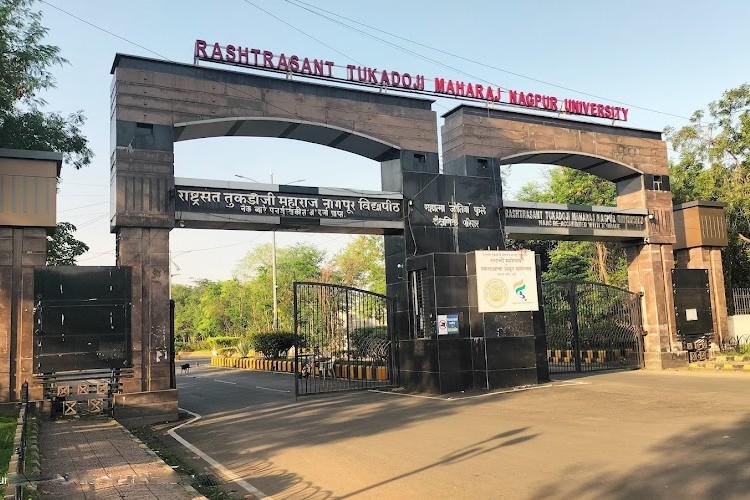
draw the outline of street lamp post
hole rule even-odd
[[[279,326],[278,315],[277,277],[277,260],[276,231],[274,228],[272,231],[272,283],[273,305],[273,325],[274,331],[278,331]],[[236,174],[235,177],[236,177],[252,181],[258,183],[255,179]],[[270,183],[274,184],[274,177],[273,170],[270,170]],[[289,181],[287,184],[306,181],[304,179],[299,179],[297,180]]]

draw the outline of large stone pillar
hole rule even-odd
[[[721,250],[728,245],[727,229],[723,203],[702,201],[696,201],[674,206],[677,266],[681,268],[694,269],[706,269],[708,272],[713,322],[713,342],[720,343],[728,338],[728,316]]]
[[[663,167],[659,164],[651,170],[658,171],[664,170],[664,175],[650,174],[623,180],[617,183],[617,206],[624,208],[646,208],[648,212],[647,235],[643,243],[626,247],[626,252],[628,263],[628,280],[630,291],[642,294],[642,305],[643,325],[646,336],[644,340],[645,352],[645,367],[651,369],[661,369],[686,366],[687,358],[678,339],[674,309],[671,272],[674,267],[673,245],[675,241],[671,191],[669,189],[669,179],[666,173],[666,156]]]
[[[115,83],[113,93],[111,189],[112,199],[111,230],[117,235],[117,265],[130,267],[132,272],[131,334],[134,378],[123,380],[123,394],[117,395],[116,402],[118,419],[142,422],[173,420],[177,418],[177,391],[171,388],[171,360],[174,354],[170,334],[169,232],[174,226],[174,159],[173,148],[174,130],[172,126],[152,123],[149,115],[136,116],[127,106],[120,103],[118,89]]]
[[[32,399],[39,399],[42,395],[42,387],[33,383],[33,354],[34,268],[46,264],[46,230],[56,225],[56,182],[62,162],[62,153],[0,149],[0,402],[20,400],[21,387],[24,381],[29,381],[29,394]]]

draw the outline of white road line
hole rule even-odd
[[[220,463],[212,458],[194,445],[178,435],[175,431],[186,425],[191,424],[197,421],[202,417],[198,414],[182,408],[180,409],[195,417],[191,420],[183,423],[169,430],[168,434],[184,446],[194,453],[199,456],[222,474],[231,479],[252,495],[260,499],[264,498],[266,499],[273,500],[273,497],[267,495],[249,483],[242,479],[235,473],[225,467]]]
[[[237,385],[237,383],[235,382],[225,381],[223,380],[213,379],[214,382],[224,383],[226,384]]]
[[[289,390],[282,390],[264,387],[258,386],[256,386],[256,389],[260,389],[265,390],[277,392],[288,393],[292,392]]]
[[[442,401],[456,401],[475,398],[488,397],[499,394],[505,394],[552,387],[560,387],[584,385],[590,385],[590,382],[570,382],[566,383],[562,383],[546,385],[540,385],[521,387],[500,391],[496,391],[475,395],[460,397],[450,397],[446,398],[442,397],[411,394],[398,393],[373,389],[370,389],[369,392],[425,399],[430,399]]]

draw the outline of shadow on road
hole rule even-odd
[[[629,499],[658,498],[746,498],[750,495],[750,414],[732,427],[697,428],[690,434],[671,436],[648,448],[649,459],[643,464],[626,471],[619,470],[603,471],[594,478],[581,483],[571,472],[570,481],[565,483],[570,489],[561,486],[559,481],[539,487],[532,498],[606,498]]]

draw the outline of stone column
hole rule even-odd
[[[112,122],[114,143],[112,156],[111,183],[113,210],[111,222],[112,231],[117,235],[117,265],[131,267],[132,273],[131,341],[134,378],[123,380],[123,394],[117,395],[118,418],[142,423],[177,419],[177,391],[171,388],[171,360],[174,354],[170,339],[170,287],[169,232],[174,226],[174,176],[173,127],[118,119],[120,108],[116,106]]]
[[[45,265],[46,255],[46,232],[44,228],[22,228],[0,227],[0,402],[15,401],[20,399],[21,384],[28,380],[30,387],[30,398],[37,399],[42,397],[42,386],[34,386],[33,379],[34,277],[34,267]]]
[[[24,381],[29,381],[29,394],[32,399],[41,399],[43,386],[34,384],[33,376],[34,288],[34,268],[46,265],[46,231],[56,226],[56,182],[62,163],[62,154],[54,152],[0,149],[0,402],[20,400],[21,387]]]
[[[687,359],[678,340],[674,310],[671,272],[674,267],[673,245],[675,241],[672,211],[672,199],[667,175],[648,175],[627,179],[617,183],[618,207],[627,208],[644,208],[648,210],[647,233],[644,243],[626,247],[626,252],[628,263],[628,280],[630,291],[642,294],[642,307],[643,325],[646,335],[644,340],[645,348],[645,366],[649,369],[661,369],[686,366]]]
[[[677,267],[691,269],[708,269],[713,321],[713,342],[720,342],[728,338],[728,316],[721,250],[728,245],[726,221],[724,210],[725,204],[716,202],[696,201],[674,206],[676,242]]]
[[[645,340],[645,359],[646,369],[660,369],[684,366],[687,360],[680,354],[681,344],[677,341],[671,280],[671,272],[674,266],[672,245],[646,244],[626,248],[628,264],[628,281],[630,290],[637,293],[642,293],[642,307],[643,325],[646,335]]]

